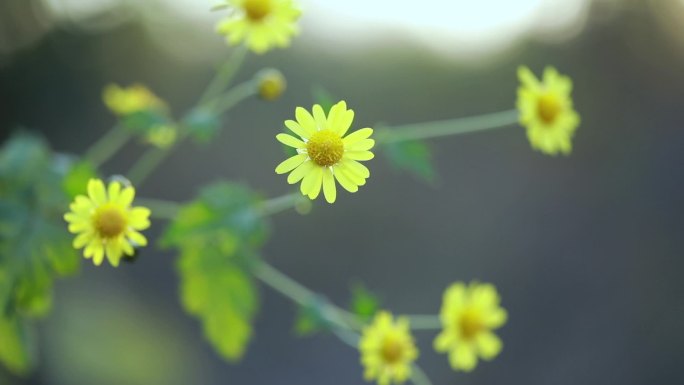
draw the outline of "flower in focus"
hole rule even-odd
[[[296,22],[300,15],[300,11],[293,0],[227,0],[228,5],[232,6],[233,14],[218,24],[217,29],[218,33],[225,35],[229,44],[235,45],[243,41],[253,52],[261,54],[275,46],[283,48],[289,45],[291,37],[299,31]]]
[[[472,371],[476,366],[478,356],[486,360],[491,360],[499,354],[502,348],[502,341],[491,331],[502,326],[507,321],[507,312],[499,306],[500,299],[495,287],[490,284],[482,284],[474,282],[467,286],[462,283],[456,283],[452,285],[445,291],[440,315],[443,331],[435,338],[434,347],[438,352],[448,352],[451,366],[455,370]]]
[[[166,104],[147,88],[145,86],[138,84],[123,88],[115,84],[111,84],[106,86],[103,92],[103,101],[110,111],[116,115],[121,116],[126,116],[138,112],[148,110],[164,110],[167,108]]]
[[[364,377],[367,381],[376,380],[379,385],[388,385],[392,383],[403,383],[411,374],[411,364],[419,355],[410,332],[409,323],[406,318],[400,317],[395,321],[390,313],[383,311],[377,314],[371,324],[363,330],[359,346],[361,357],[361,362],[365,369]]]
[[[87,185],[88,196],[78,195],[70,206],[70,211],[63,217],[69,224],[69,231],[77,235],[73,243],[74,249],[84,248],[84,257],[93,259],[94,264],[100,266],[105,256],[112,266],[118,266],[122,255],[132,256],[134,252],[134,246],[143,246],[147,245],[147,240],[139,231],[146,229],[150,226],[149,218],[150,210],[143,207],[131,207],[135,194],[135,189],[131,187],[124,187],[118,182],[111,182],[106,189],[101,179],[91,179]]]
[[[559,153],[568,154],[572,151],[572,138],[580,121],[580,117],[574,109],[571,96],[572,82],[570,78],[559,74],[555,68],[547,67],[544,71],[543,78],[540,82],[528,67],[519,67],[518,74],[521,85],[518,90],[517,107],[519,111],[521,125],[526,126],[528,139],[533,148],[549,155],[555,155]]]
[[[333,203],[336,199],[336,180],[343,188],[352,193],[358,191],[358,186],[363,186],[370,175],[369,170],[358,161],[371,160],[375,156],[370,150],[376,142],[370,137],[374,131],[370,128],[363,128],[345,136],[350,127],[354,117],[353,110],[347,109],[345,101],[341,101],[331,108],[327,117],[321,105],[314,105],[311,114],[301,106],[296,109],[296,121],[286,120],[284,125],[302,139],[283,133],[276,135],[278,141],[297,150],[297,154],[280,163],[274,171],[278,174],[290,173],[287,179],[288,183],[295,184],[301,180],[300,192],[313,200],[318,196],[322,188],[326,201]]]
[[[258,83],[258,93],[261,98],[268,101],[272,101],[277,99],[284,93],[287,84],[286,80],[280,71],[273,69],[269,69],[262,71],[257,75]]]
[[[165,149],[169,147],[174,144],[177,136],[177,131],[175,127],[167,125],[159,125],[151,128],[148,133],[146,137],[147,142],[161,149]]]

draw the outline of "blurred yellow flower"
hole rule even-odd
[[[123,88],[115,84],[111,84],[106,86],[103,92],[103,101],[110,111],[116,115],[121,116],[125,116],[136,112],[153,109],[159,109],[164,110],[167,108],[165,103],[147,88],[141,84],[136,84]]]
[[[392,383],[403,383],[411,374],[411,365],[418,356],[418,351],[411,336],[408,319],[400,317],[395,321],[390,313],[383,311],[377,314],[371,324],[363,330],[359,346],[361,357],[361,362],[365,369],[364,378],[368,381],[376,380],[379,385],[388,385]]]
[[[286,79],[280,71],[273,69],[262,70],[257,76],[258,82],[258,92],[260,97],[265,100],[270,101],[278,99],[284,92],[287,86]]]
[[[528,67],[519,67],[518,76],[521,84],[518,90],[517,106],[520,116],[520,123],[526,127],[528,139],[533,148],[549,155],[555,155],[559,153],[568,154],[572,151],[572,138],[580,121],[580,117],[574,109],[571,96],[572,82],[570,78],[559,74],[554,67],[545,67],[542,81],[539,81]]]
[[[177,137],[177,130],[175,127],[167,125],[158,125],[150,129],[146,137],[146,141],[151,144],[159,148],[164,149],[168,148],[174,144]]]
[[[93,259],[94,264],[100,266],[105,256],[112,266],[118,266],[123,254],[132,256],[134,252],[134,246],[146,246],[147,240],[139,231],[148,228],[150,224],[149,220],[150,210],[143,207],[130,207],[135,195],[135,189],[131,187],[122,187],[119,182],[111,182],[106,190],[102,180],[92,178],[87,185],[88,196],[78,195],[70,206],[70,212],[65,214],[64,218],[69,224],[68,230],[72,233],[77,235],[73,243],[74,248],[79,249],[84,247],[84,257]]]
[[[358,186],[363,186],[370,175],[369,170],[358,161],[371,160],[375,156],[370,150],[376,142],[369,138],[374,131],[370,128],[363,128],[345,136],[351,125],[354,117],[354,111],[348,108],[343,100],[332,107],[327,117],[321,105],[314,105],[312,109],[313,115],[300,106],[296,110],[296,121],[290,120],[285,121],[285,126],[299,136],[301,140],[288,134],[281,133],[276,136],[277,140],[286,145],[295,148],[298,154],[289,158],[278,165],[274,171],[278,174],[291,172],[287,179],[288,183],[293,184],[302,181],[300,188],[302,194],[313,200],[318,196],[322,188],[326,201],[332,204],[336,199],[336,180],[343,188],[352,193],[358,191]]]
[[[236,45],[243,41],[253,52],[261,54],[274,47],[279,47],[283,48],[289,46],[291,37],[299,32],[296,22],[301,13],[293,0],[227,0],[228,5],[232,6],[234,13],[226,19],[220,22],[217,27],[218,33],[225,35],[229,44]]]
[[[443,327],[443,331],[437,336],[434,342],[434,348],[439,352],[448,352],[451,366],[455,370],[472,371],[476,366],[478,356],[486,360],[491,360],[499,354],[502,348],[502,341],[491,331],[502,326],[507,321],[507,312],[499,305],[500,299],[495,287],[490,284],[482,284],[474,282],[467,286],[462,283],[456,283],[452,285],[445,291],[440,316]]]

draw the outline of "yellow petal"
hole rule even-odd
[[[314,119],[318,130],[322,130],[327,128],[328,126],[327,117],[326,119],[325,113],[322,107],[318,104],[317,104],[315,105],[314,105],[312,110]]]
[[[276,139],[280,142],[288,146],[299,149],[307,147],[306,146],[306,144],[302,141],[290,135],[281,133],[281,134],[276,135]]]
[[[374,158],[374,154],[372,152],[368,151],[350,151],[352,152],[347,152],[343,155],[347,158],[353,160],[361,161],[365,161],[370,160]]]
[[[302,138],[306,139],[310,138],[310,137],[312,133],[310,133],[301,126],[300,124],[293,120],[286,120],[284,123],[286,127],[292,131],[294,133]]]
[[[117,201],[121,188],[121,184],[118,182],[111,182],[108,187],[108,197],[110,201]]]
[[[120,193],[117,202],[120,206],[125,207],[129,207],[133,201],[135,196],[135,189],[132,187],[125,187]]]
[[[467,372],[472,371],[476,367],[477,363],[477,358],[476,353],[474,348],[468,344],[464,343],[459,343],[456,347],[451,353],[449,357],[451,366],[456,370],[462,370]]]
[[[369,138],[373,132],[373,128],[364,128],[353,132],[344,138],[343,137],[343,142],[346,148],[350,146],[361,140]]]
[[[497,356],[502,349],[502,342],[497,336],[490,332],[480,332],[476,337],[476,342],[477,348],[481,357],[486,360],[490,360]]]
[[[358,188],[357,184],[350,178],[340,169],[338,165],[337,165],[333,167],[334,169],[334,174],[335,178],[340,184],[344,189],[352,193],[357,192]]]
[[[296,119],[299,124],[305,131],[308,136],[306,138],[314,133],[317,129],[315,121],[312,115],[305,109],[301,107],[297,107],[295,113]]]
[[[90,179],[87,186],[88,194],[90,198],[96,205],[100,205],[106,203],[107,199],[104,185],[102,180],[96,179]]]
[[[288,176],[287,181],[290,184],[294,184],[298,182],[311,172],[317,166],[313,161],[308,160],[303,163],[293,170]]]
[[[276,167],[275,172],[278,174],[283,174],[288,172],[294,169],[308,159],[308,154],[299,154],[289,158],[282,162]]]
[[[332,169],[327,168],[323,171],[322,184],[323,190],[325,198],[328,203],[334,203],[336,199],[336,192],[335,179],[332,173]]]
[[[126,237],[131,241],[138,246],[143,247],[147,245],[147,240],[145,236],[138,232],[133,230],[131,230],[126,233]]]

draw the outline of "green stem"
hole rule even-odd
[[[240,47],[236,48],[229,58],[228,58],[217,72],[200,99],[198,105],[202,105],[218,96],[228,85],[237,72],[246,57],[247,49],[246,45],[241,45]]]
[[[398,126],[390,129],[379,130],[376,139],[379,143],[389,143],[409,140],[424,139],[445,136],[462,134],[508,126],[518,123],[518,110],[509,110],[505,111],[470,117],[439,121]]]
[[[262,216],[270,216],[281,212],[289,209],[295,207],[297,203],[306,198],[299,193],[293,193],[278,197],[267,200],[263,202],[259,209]]]
[[[425,373],[417,364],[413,364],[412,367],[411,375],[411,379],[414,384],[415,385],[432,385],[432,383],[428,376]]]
[[[412,330],[432,330],[441,329],[442,327],[441,321],[438,315],[410,315],[408,316],[410,324]]]
[[[90,147],[85,153],[84,158],[93,164],[96,168],[100,166],[105,162],[127,143],[131,136],[130,132],[118,125],[116,125]]]
[[[176,202],[157,199],[147,198],[137,198],[135,201],[136,205],[141,206],[148,208],[151,212],[151,216],[162,219],[166,219],[170,220],[175,218],[181,208],[180,204]]]
[[[139,186],[149,175],[170,153],[172,148],[176,147],[177,143],[167,148],[162,149],[160,148],[152,148],[147,150],[143,155],[131,168],[127,174],[127,176],[133,185]],[[183,139],[179,138],[179,142]]]
[[[207,103],[207,109],[218,115],[219,115],[233,107],[241,101],[256,94],[258,90],[256,79],[252,79],[244,82],[232,88],[224,94]]]

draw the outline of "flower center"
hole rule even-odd
[[[561,104],[558,97],[551,93],[546,93],[541,95],[538,99],[537,104],[537,108],[539,116],[545,123],[549,124],[553,123],[561,111]]]
[[[272,0],[243,0],[242,6],[248,18],[254,21],[260,21],[264,18],[271,13],[273,7]]]
[[[311,137],[307,144],[307,152],[309,156],[314,162],[320,166],[327,167],[331,166],[339,162],[343,155],[344,151],[344,145],[340,136],[332,131],[325,128],[324,130],[318,131]]]
[[[484,326],[481,318],[479,312],[472,310],[465,310],[461,315],[459,320],[458,325],[460,329],[460,333],[463,338],[468,340],[473,338],[477,334],[484,329]]]
[[[393,364],[398,362],[402,356],[402,347],[400,343],[396,339],[392,338],[386,338],[383,342],[381,351],[381,355],[384,361],[389,364]]]
[[[125,216],[120,209],[111,205],[105,205],[98,209],[95,214],[93,220],[95,229],[100,236],[101,237],[107,239],[116,237],[123,233],[127,225]]]

